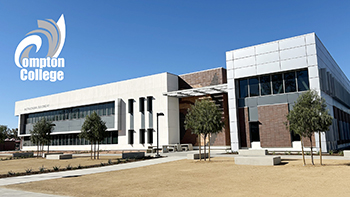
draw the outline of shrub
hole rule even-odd
[[[343,151],[339,151],[338,154],[341,156],[343,156],[344,152],[343,154]]]
[[[329,155],[332,155],[333,153],[333,151],[331,149],[329,152]]]
[[[106,166],[105,165],[102,161],[100,165],[102,166]]]
[[[12,176],[15,175],[15,172],[9,171],[8,170],[8,175]]]
[[[108,163],[109,165],[113,164],[112,160],[110,159],[109,158]]]
[[[82,169],[82,166],[79,164],[77,167],[77,169]]]
[[[53,166],[53,169],[54,171],[58,171],[60,167],[61,166]]]
[[[120,159],[118,157],[117,162],[118,165],[120,163]]]
[[[66,167],[67,170],[71,170],[72,168],[72,167],[69,163]]]
[[[46,171],[45,170],[45,168],[43,164],[42,167],[39,167],[39,171],[42,172]]]
[[[25,173],[29,173],[28,174],[32,172],[32,169],[31,168],[29,169],[24,170],[27,172]]]

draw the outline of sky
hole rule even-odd
[[[225,52],[236,49],[308,33],[315,32],[348,78],[350,78],[350,50],[346,47],[350,46],[350,1],[310,1],[298,0],[289,1],[271,0],[219,1],[193,0],[146,0],[80,1],[76,0],[70,1],[34,1],[0,0],[0,125],[6,125],[11,128],[18,128],[18,119],[14,113],[16,101],[28,99],[88,87],[165,72],[176,74],[182,74],[219,67],[226,67]],[[17,47],[30,31],[38,29],[37,20],[51,19],[57,21],[63,13],[66,24],[66,39],[59,57],[65,59],[65,68],[60,68],[64,73],[64,79],[60,81],[23,81],[20,77],[20,69],[16,65],[14,59],[15,51]],[[30,57],[46,57],[48,43],[46,38],[42,37],[43,42],[40,50],[35,54],[35,45],[30,53]]]

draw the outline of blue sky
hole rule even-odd
[[[0,125],[7,125],[11,128],[16,128],[18,119],[14,115],[15,102],[21,100],[118,81],[143,76],[164,72],[180,74],[218,67],[225,67],[225,52],[231,50],[312,32],[316,33],[338,64],[349,78],[350,74],[350,58],[348,46],[350,45],[350,1],[271,1],[225,1],[181,0],[157,1],[153,0],[145,1],[138,0],[112,1],[0,1]],[[37,28],[37,20],[50,19],[57,21],[63,13],[66,21],[66,41],[60,56],[65,58],[66,66],[63,70],[65,74],[64,80],[55,82],[43,81],[22,81],[19,75],[21,70],[14,64],[14,54],[17,46],[21,40],[25,38],[27,33]]]

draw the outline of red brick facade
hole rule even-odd
[[[223,84],[227,82],[226,77],[226,69],[221,68],[214,69],[192,73],[179,76],[179,89],[188,89],[208,86],[213,85]],[[184,124],[183,126],[184,117],[187,113],[188,108],[195,103],[195,100],[205,97],[212,99],[210,96],[204,96],[200,97],[188,97],[179,99],[180,117],[180,143],[191,143],[196,146],[198,145],[198,135],[191,134],[191,130],[184,130]],[[222,103],[224,111],[223,112],[223,118],[225,123],[225,127],[220,133],[211,135],[211,145],[216,146],[230,146],[230,134],[228,110],[228,99],[227,94],[222,94]],[[205,142],[202,138],[202,144]]]
[[[286,127],[284,123],[287,122],[286,116],[288,113],[288,104],[281,104],[277,105],[258,106],[259,125],[260,139],[260,143],[261,147],[292,147],[291,140],[291,135],[289,131]]]

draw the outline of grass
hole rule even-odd
[[[310,165],[310,160],[306,160],[308,165],[304,167],[300,159],[296,159],[282,160],[288,164],[276,166],[253,166],[235,165],[233,158],[213,158],[211,162],[203,162],[188,160],[183,160],[125,170],[115,171],[62,179],[57,179],[7,186],[7,188],[17,189],[52,194],[74,196],[190,196],[304,196],[348,196],[350,189],[348,186],[350,174],[349,165],[349,161],[331,160],[323,160],[324,166],[317,165],[314,166]],[[312,189],[311,191],[308,184],[312,184]],[[320,162],[315,158],[315,163]]]

